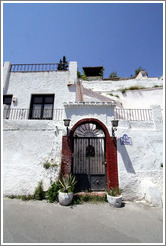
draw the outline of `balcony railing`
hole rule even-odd
[[[3,113],[3,117],[4,119],[17,120],[25,120],[29,119],[36,120],[55,120],[59,121],[63,120],[64,116],[64,109],[45,109],[41,111],[42,110],[37,109],[37,110],[28,109],[24,109],[16,108],[18,109],[12,108],[13,109],[4,107]],[[114,111],[114,115],[115,119],[121,120],[120,119],[132,121],[153,121],[152,113],[152,109],[115,109]]]
[[[55,71],[60,70],[64,71],[68,70],[68,64],[66,63],[44,63],[40,64],[12,64],[11,66],[11,70],[9,71],[14,72],[36,72],[51,71]]]
[[[120,119],[131,121],[153,121],[152,110],[150,109],[114,109],[114,113],[115,119],[121,120]]]
[[[46,109],[43,111],[39,110],[21,109],[20,108],[14,109],[4,108],[3,113],[3,117],[4,119],[17,120],[28,120],[26,119],[35,120],[54,120],[59,121],[63,120],[64,110],[65,109]]]

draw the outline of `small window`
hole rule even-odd
[[[12,100],[12,95],[4,95],[3,98],[3,106],[4,104],[3,117],[5,119],[9,119],[10,113],[10,108]]]
[[[30,114],[30,119],[39,119],[52,120],[53,116],[53,111],[54,99],[54,95],[32,95],[31,103]]]
[[[12,95],[4,95],[3,98],[3,104],[10,105],[11,105],[12,97]]]

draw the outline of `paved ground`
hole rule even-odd
[[[3,243],[163,243],[163,218],[162,209],[150,207],[142,203],[126,202],[124,207],[120,208],[113,208],[107,203],[92,204],[86,203],[79,205],[64,207],[58,204],[52,204],[45,201],[23,201],[21,200],[4,198],[3,209]]]

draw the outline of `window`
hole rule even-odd
[[[10,108],[12,99],[12,95],[4,95],[3,98],[3,106],[4,104],[3,117],[5,119],[9,119],[10,113]]]
[[[40,119],[51,120],[53,117],[53,109],[54,99],[54,95],[32,95],[31,103],[30,114],[30,119]]]

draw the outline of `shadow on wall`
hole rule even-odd
[[[135,170],[134,169],[131,161],[129,156],[125,145],[121,145],[120,143],[120,139],[118,139],[118,146],[119,144],[118,152],[120,153],[123,160],[123,162],[128,173],[130,173],[135,174]]]

